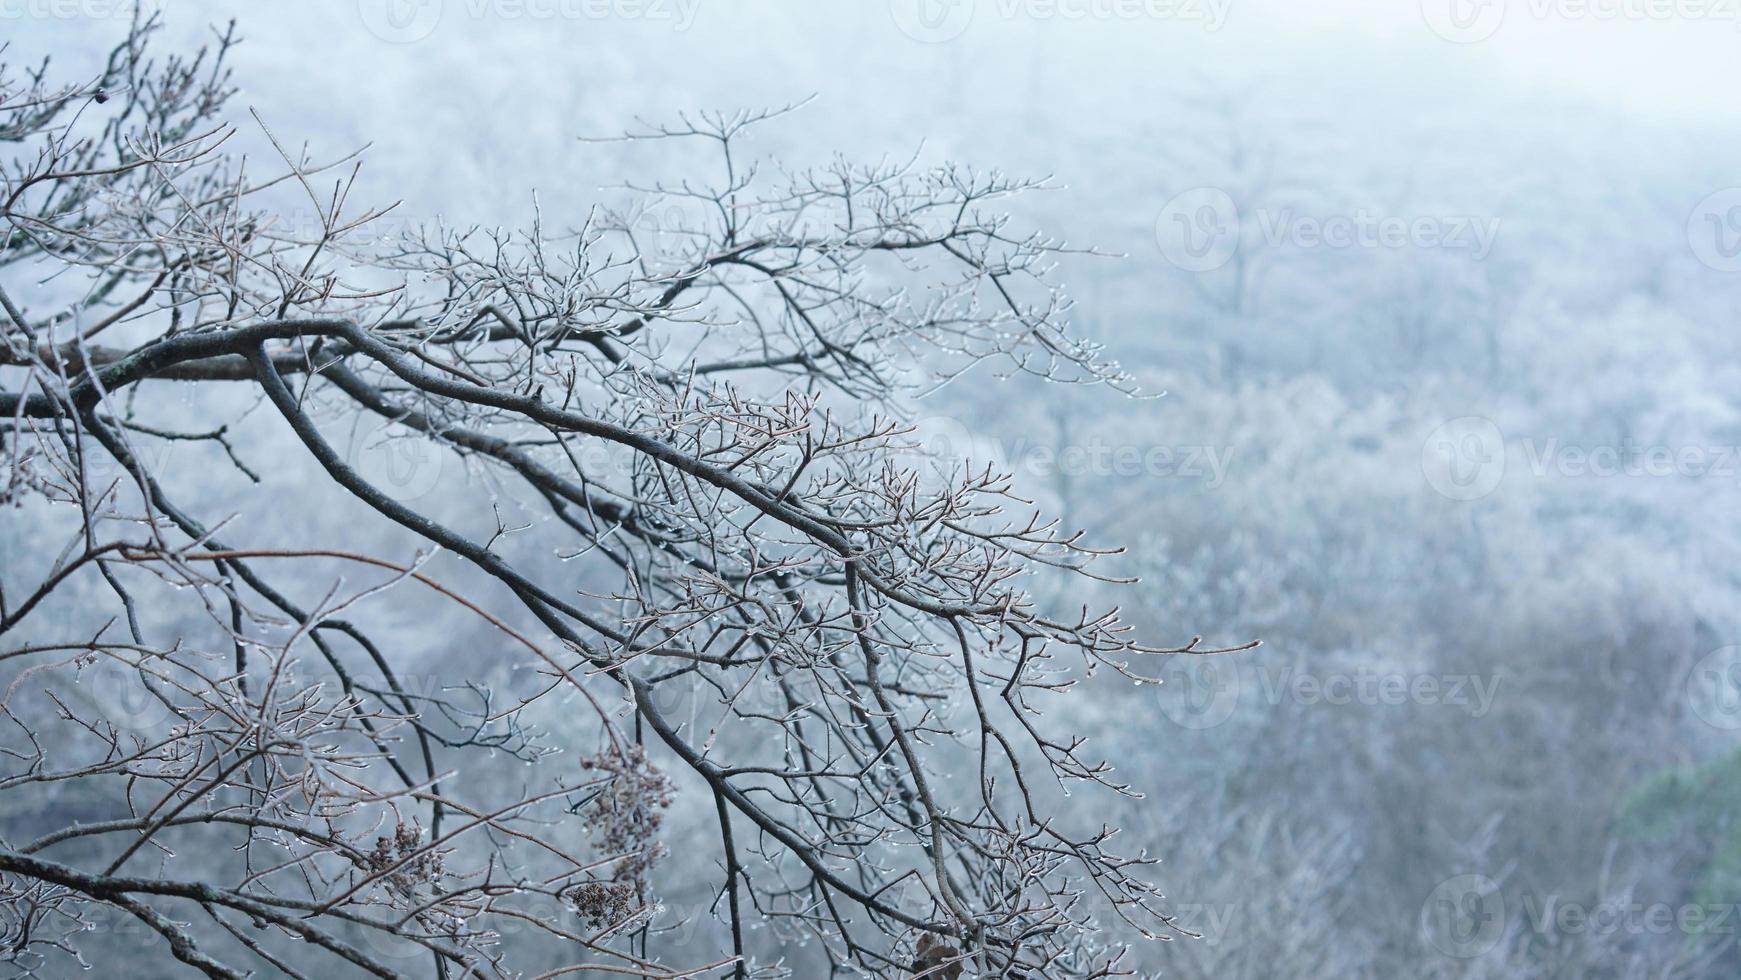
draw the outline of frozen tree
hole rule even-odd
[[[1132,379],[1067,329],[1068,302],[1047,276],[1062,243],[1012,231],[995,204],[1034,185],[997,174],[895,161],[784,172],[742,152],[744,130],[783,113],[705,114],[624,138],[710,148],[715,175],[640,189],[663,217],[650,231],[634,205],[506,230],[431,226],[383,234],[385,209],[356,208],[357,164],[295,151],[258,120],[230,121],[229,31],[192,58],[153,56],[151,21],[138,22],[95,79],[68,86],[30,65],[0,71],[0,287],[0,494],[14,513],[68,533],[44,567],[8,555],[1,584],[0,907],[5,961],[27,975],[99,955],[102,972],[150,973],[145,953],[93,939],[92,925],[129,921],[163,939],[150,947],[216,978],[263,974],[747,976],[790,975],[781,950],[807,942],[837,975],[1095,977],[1128,973],[1125,940],[1179,935],[1140,855],[1120,853],[1112,829],[1064,803],[1060,787],[1134,792],[1038,711],[1081,673],[1109,669],[1140,681],[1146,655],[1218,651],[1144,646],[1114,610],[1047,611],[1025,591],[1032,574],[1085,574],[1110,552],[1033,515],[1004,475],[917,450],[910,399],[971,369],[1133,391]],[[204,499],[209,470],[159,465],[164,445],[190,445],[253,480],[249,452],[313,460],[322,480],[269,505],[283,520],[345,500],[420,541],[411,554],[375,553],[360,541],[263,542]],[[487,655],[532,665],[541,681],[530,693],[491,691],[476,652],[444,662],[478,667],[435,688],[406,684],[432,639],[370,628],[365,611],[385,602],[474,617],[501,637]],[[336,437],[366,420],[422,451],[452,455],[498,498],[455,513],[377,485]],[[681,876],[708,876],[722,946],[698,963],[661,954],[655,870],[675,859]],[[160,710],[151,726],[121,723],[78,680],[119,668]],[[716,820],[711,840],[663,841],[666,807],[696,794]],[[276,163],[264,172],[231,145],[266,138]],[[278,436],[268,448],[235,444],[244,417]],[[517,521],[508,493],[537,504],[536,519]]]

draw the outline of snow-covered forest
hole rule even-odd
[[[727,0],[403,0],[164,5],[145,61],[130,62],[131,7],[99,0],[0,0],[0,410],[0,976],[540,976],[1373,978],[1711,980],[1741,972],[1741,123],[1738,12],[1684,3],[885,0],[807,6]]]

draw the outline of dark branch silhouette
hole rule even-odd
[[[65,812],[53,821],[7,819],[0,831],[0,956],[27,973],[83,954],[86,926],[113,911],[166,939],[168,954],[207,975],[530,976],[787,976],[764,920],[784,943],[808,938],[844,974],[879,976],[1121,976],[1124,939],[1176,933],[1140,856],[1113,851],[1115,830],[1056,802],[1060,785],[1131,793],[1078,739],[1048,731],[1038,708],[1082,671],[1112,669],[1140,681],[1146,655],[1221,651],[1143,645],[1113,611],[1039,608],[1022,584],[1036,570],[1093,576],[1104,550],[1031,515],[1005,475],[920,451],[909,399],[975,368],[1134,392],[1131,378],[1067,329],[1068,301],[1048,277],[1059,242],[1013,232],[995,203],[1037,184],[951,167],[844,164],[770,177],[741,156],[743,132],[784,112],[706,115],[629,138],[709,141],[721,154],[714,180],[642,189],[676,218],[649,232],[630,214],[599,208],[564,231],[429,227],[382,240],[379,210],[351,205],[358,164],[293,155],[257,118],[245,124],[279,148],[281,169],[263,178],[228,150],[231,30],[193,58],[153,58],[147,19],[112,54],[99,78],[60,88],[41,69],[0,71],[3,225],[0,229],[0,499],[78,527],[51,569],[7,565],[0,607],[5,813]],[[245,523],[202,512],[201,473],[155,464],[165,443],[203,445],[259,483],[225,421],[183,433],[171,419],[189,384],[217,392],[209,410],[259,413],[326,477],[316,494],[273,503],[288,512],[348,497],[425,543],[418,555],[390,557],[332,542],[259,543]],[[542,508],[539,523],[483,535],[378,485],[335,439],[361,418],[518,489]],[[451,676],[437,689],[405,683],[422,653],[351,612],[381,602],[450,609],[502,638],[487,656],[530,665],[537,690],[507,695],[476,676]],[[712,875],[728,945],[700,962],[674,964],[658,951],[663,812],[684,792],[711,803],[717,839],[683,843],[685,874]],[[114,668],[139,684],[152,708],[124,721],[78,680]],[[455,586],[429,564],[437,551],[463,558],[487,586]],[[72,589],[95,625],[47,612]],[[567,558],[558,568],[527,558],[526,533]],[[297,191],[312,222],[260,205]],[[567,722],[558,744],[538,726],[555,712]],[[561,951],[553,969],[530,950]]]

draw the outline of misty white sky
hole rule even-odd
[[[1741,21],[1724,0],[1288,0],[867,0],[857,3],[730,0],[309,0],[228,4],[175,0],[167,5],[171,34],[192,39],[211,22],[238,15],[248,41],[238,57],[245,104],[257,106],[286,139],[312,138],[325,153],[373,140],[370,170],[385,192],[422,211],[496,203],[475,196],[486,183],[521,201],[530,186],[559,199],[571,188],[591,194],[618,159],[572,137],[619,130],[637,115],[664,119],[683,109],[752,106],[819,96],[793,140],[814,150],[861,156],[910,150],[918,141],[981,165],[1033,166],[1051,130],[1090,131],[1104,141],[1166,123],[1176,95],[1196,85],[1257,86],[1269,111],[1293,123],[1343,128],[1345,139],[1435,120],[1459,111],[1502,127],[1520,107],[1565,107],[1600,127],[1598,116],[1628,114],[1646,127],[1669,126],[1730,146],[1738,123],[1733,94],[1741,89]],[[0,0],[16,56],[83,50],[93,57],[122,29],[116,16],[54,16],[69,11],[106,12],[109,0]],[[927,44],[902,32],[922,7],[941,18],[946,39]],[[1433,32],[1434,24],[1471,24],[1482,39],[1456,44]]]

